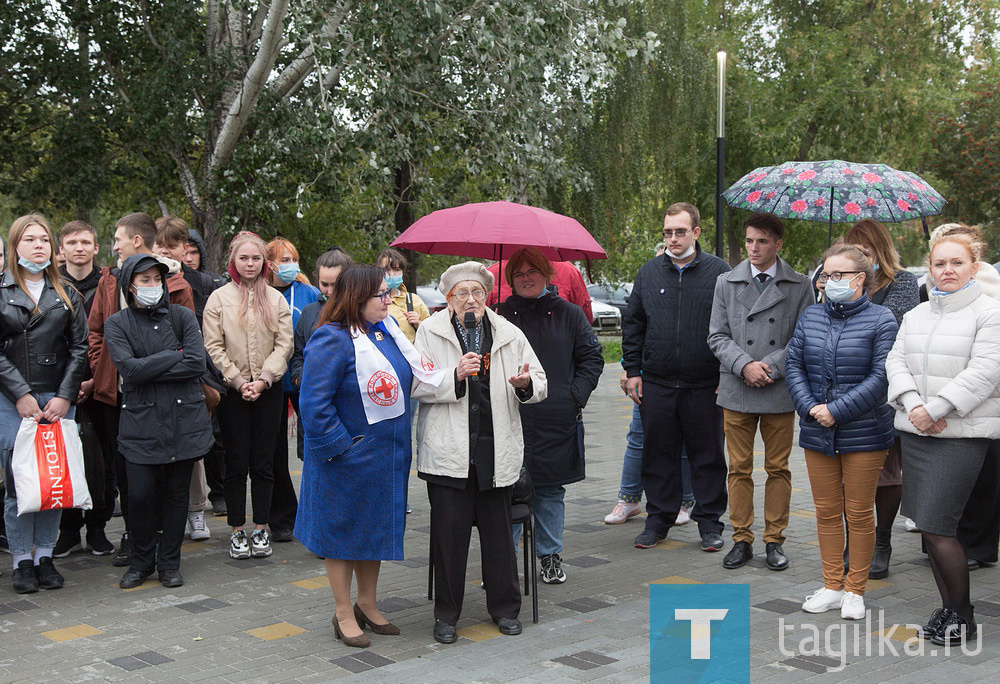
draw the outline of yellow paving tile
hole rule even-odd
[[[873,635],[886,635],[892,640],[904,643],[910,640],[919,638],[915,629],[899,626],[894,629],[890,627],[884,630],[872,632]],[[888,634],[892,632],[890,637]]]
[[[674,575],[650,582],[650,584],[703,584],[703,582],[677,575]]]
[[[893,586],[893,583],[884,580],[872,579],[867,579],[866,591],[873,591]]]
[[[462,637],[478,642],[488,640],[500,636],[499,630],[497,626],[492,623],[481,623],[457,630],[457,634]]]
[[[790,490],[794,493],[800,493],[806,490],[796,487],[792,487],[792,490]]]
[[[148,577],[140,586],[127,589],[121,589],[117,583],[113,584],[115,588],[121,591],[132,592],[156,586],[161,586],[161,585],[156,575]]]
[[[657,544],[654,548],[661,550],[671,550],[683,547],[689,545],[689,543],[673,539],[665,539]]]
[[[311,590],[326,588],[329,588],[329,579],[324,575],[314,577],[292,582],[290,584],[306,589]]]
[[[796,511],[791,511],[789,515],[802,518],[815,518],[815,510],[798,510]]]
[[[182,553],[194,552],[195,551],[207,550],[213,547],[202,541],[194,541],[192,542],[188,542],[183,544],[181,548]]]
[[[245,631],[254,636],[263,640],[276,640],[308,632],[306,630],[286,622],[282,622],[271,625]]]
[[[73,626],[44,632],[40,634],[56,642],[60,642],[102,634],[102,631],[86,624],[81,624]]]

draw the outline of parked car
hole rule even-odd
[[[594,316],[593,327],[596,331],[603,332],[613,332],[621,330],[622,314],[620,310],[614,306],[600,301],[591,297],[592,311]]]
[[[589,285],[587,289],[593,300],[609,304],[616,307],[622,315],[626,311],[629,296],[631,295],[633,284],[629,282],[617,286],[609,285],[593,284]]]
[[[444,309],[447,307],[447,301],[444,295],[441,294],[437,287],[436,283],[431,283],[416,287],[416,293],[424,302],[432,314]]]

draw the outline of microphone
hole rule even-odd
[[[479,354],[480,353],[479,344],[475,336],[476,321],[475,314],[471,311],[467,311],[464,315],[464,326],[467,332],[469,351]]]

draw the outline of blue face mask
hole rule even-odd
[[[387,286],[390,290],[396,290],[402,285],[403,281],[403,275],[389,276],[387,275],[385,278]]]
[[[285,283],[292,283],[300,272],[300,269],[297,263],[286,263],[281,265],[276,269],[276,274],[279,279]]]
[[[138,303],[145,307],[150,307],[155,305],[160,302],[163,294],[163,289],[162,285],[145,287],[136,286],[135,298]]]
[[[837,303],[850,300],[854,295],[856,291],[850,287],[850,283],[856,276],[853,279],[836,281],[830,280],[825,284],[825,296],[828,301]]]
[[[42,272],[50,265],[51,261],[47,259],[46,261],[40,264],[28,260],[23,257],[19,257],[18,264],[27,271],[33,274],[37,274]]]

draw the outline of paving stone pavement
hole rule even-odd
[[[530,599],[521,610],[525,633],[517,637],[501,636],[490,621],[479,582],[478,544],[474,534],[459,643],[445,647],[432,640],[432,604],[427,600],[428,510],[425,485],[414,475],[409,482],[413,512],[408,521],[405,561],[384,563],[380,585],[383,612],[403,630],[400,637],[372,635],[371,649],[350,649],[334,639],[330,623],[334,605],[321,562],[298,543],[274,544],[274,556],[265,560],[230,561],[223,518],[211,518],[212,540],[184,544],[183,557],[184,588],[166,589],[154,580],[127,592],[116,586],[122,571],[110,565],[110,558],[78,553],[56,563],[66,577],[65,589],[20,596],[10,589],[9,557],[0,559],[0,682],[167,681],[299,682],[354,681],[475,682],[592,681],[632,682],[649,678],[649,583],[738,583],[756,586],[760,599],[753,611],[750,678],[776,684],[795,681],[922,682],[949,678],[962,681],[997,681],[1000,610],[1000,568],[985,568],[972,573],[972,592],[984,637],[979,655],[928,653],[921,657],[902,655],[906,631],[899,628],[891,641],[899,655],[849,655],[841,672],[826,671],[841,664],[839,657],[795,648],[808,634],[800,629],[788,631],[782,654],[778,620],[800,626],[808,617],[798,609],[805,595],[821,584],[813,509],[801,449],[792,452],[793,496],[786,548],[792,566],[782,574],[766,570],[759,541],[755,560],[741,570],[722,569],[722,554],[700,552],[694,524],[672,530],[668,540],[651,550],[635,550],[630,542],[641,529],[641,517],[616,527],[601,523],[615,501],[631,405],[617,388],[618,368],[609,364],[586,412],[588,478],[568,487],[565,537],[566,585],[539,585],[539,624],[531,624]],[[900,517],[895,528],[893,561],[888,579],[870,583],[866,599],[869,609],[884,611],[885,626],[921,623],[938,604],[929,568],[919,550],[919,535],[905,533]],[[844,624],[836,612],[809,617],[822,630]],[[764,469],[755,473],[758,512],[762,511]],[[860,623],[862,645],[869,633],[880,630],[876,616],[873,624]],[[115,518],[108,535],[117,541],[122,521]],[[300,463],[292,456],[293,479],[298,480]]]

